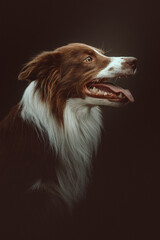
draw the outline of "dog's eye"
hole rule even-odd
[[[93,59],[89,56],[83,60],[85,61],[83,62],[91,62],[92,60]]]

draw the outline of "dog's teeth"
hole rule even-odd
[[[123,96],[123,94],[121,93],[119,93],[119,97],[122,98]]]
[[[98,89],[95,87],[94,87],[90,89],[90,93],[91,92],[97,95],[107,95],[107,93],[102,90]]]
[[[99,89],[100,94],[104,95],[104,91],[100,90]]]
[[[94,87],[90,89],[90,92],[97,95],[102,95],[107,96],[108,94],[108,93],[102,90],[98,89],[95,87]]]
[[[95,93],[99,90],[95,88],[97,87],[94,87],[90,89],[91,92]]]

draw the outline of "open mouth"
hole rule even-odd
[[[134,99],[131,93],[128,89],[124,89],[112,83],[113,79],[103,78],[96,78],[98,79],[94,79],[94,80],[87,83],[84,88],[84,91],[86,95],[94,98],[106,99],[112,102],[118,102],[125,103],[129,101],[134,103]]]

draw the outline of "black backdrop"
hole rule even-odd
[[[138,71],[136,76],[124,83],[126,87],[129,87],[135,98],[135,102],[122,109],[103,108],[105,131],[100,148],[100,153],[95,165],[92,183],[86,200],[76,212],[75,217],[76,224],[72,226],[83,239],[153,239],[153,235],[157,234],[158,226],[156,220],[157,212],[156,187],[157,179],[156,170],[158,166],[159,142],[159,135],[158,131],[159,123],[159,92],[160,88],[159,79],[159,26],[159,6],[153,1],[93,1],[53,1],[46,0],[40,1],[12,1],[6,0],[1,6],[0,20],[1,60],[0,114],[1,120],[13,105],[19,101],[27,84],[17,81],[17,75],[22,65],[31,57],[44,50],[51,50],[71,42],[83,42],[106,50],[109,56],[134,56],[138,58]]]

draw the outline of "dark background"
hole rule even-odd
[[[0,7],[1,48],[0,52],[1,58],[0,111],[1,119],[6,115],[11,107],[19,101],[27,84],[18,81],[17,76],[23,63],[27,62],[29,58],[44,50],[51,50],[71,42],[82,42],[106,50],[108,56],[133,56],[138,58],[138,68],[137,75],[123,84],[130,89],[135,98],[135,103],[131,104],[124,108],[119,109],[113,108],[103,108],[105,131],[100,148],[100,153],[96,162],[91,186],[86,200],[75,213],[75,222],[72,226],[83,239],[137,239],[152,239],[157,238],[159,224],[156,220],[158,213],[157,186],[158,176],[157,171],[159,158],[159,98],[160,84],[159,73],[160,65],[159,44],[160,40],[159,33],[160,16],[158,4],[154,1],[71,1],[51,1],[47,0],[41,1],[5,1]]]

